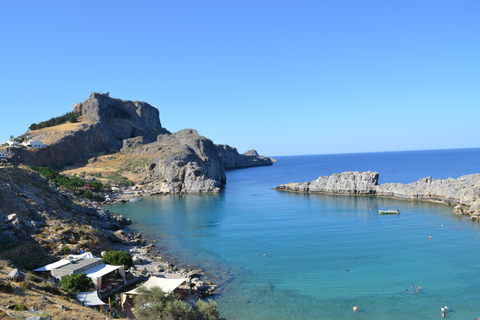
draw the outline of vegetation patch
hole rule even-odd
[[[105,199],[99,194],[95,193],[95,191],[103,191],[103,185],[101,182],[93,181],[88,181],[81,179],[75,174],[71,178],[60,173],[59,172],[48,167],[42,167],[30,166],[30,170],[31,169],[40,173],[39,174],[58,185],[59,185],[75,192],[75,193],[83,195],[85,198],[102,201]]]
[[[129,252],[123,251],[107,251],[103,257],[103,261],[105,264],[109,264],[117,266],[119,266],[123,265],[125,269],[128,269],[133,266],[133,259],[130,254]]]
[[[49,120],[38,123],[38,124],[34,123],[30,125],[29,130],[37,130],[48,127],[59,125],[66,122],[75,123],[78,121],[78,116],[79,118],[80,114],[72,112],[67,112],[67,113],[61,116],[52,118]]]
[[[133,185],[133,182],[127,178],[122,176],[118,174],[112,174],[107,177],[107,179],[114,181],[118,183],[123,184],[127,186],[129,186]]]
[[[75,292],[73,293],[89,291],[88,290],[93,287],[93,283],[91,279],[87,277],[85,273],[78,273],[80,274],[65,275],[61,278],[60,282],[60,286],[70,292]]]

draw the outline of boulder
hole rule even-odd
[[[11,279],[15,281],[23,281],[25,277],[25,274],[18,269],[14,269],[8,274]]]

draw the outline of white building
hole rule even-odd
[[[41,148],[46,146],[47,145],[38,140],[30,140],[26,142],[21,143],[26,147],[31,148]]]
[[[18,145],[18,142],[12,139],[10,139],[5,142],[10,146],[14,146]]]

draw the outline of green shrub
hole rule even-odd
[[[54,126],[59,125],[67,121],[73,123],[77,122],[80,115],[80,114],[72,112],[69,112],[61,116],[52,118],[49,120],[38,123],[38,124],[34,123],[30,125],[29,130],[38,130],[46,127],[50,127]]]
[[[78,274],[66,275],[61,278],[60,283],[59,283],[61,287],[71,292],[81,292],[86,291],[90,288],[93,287],[93,283],[91,279],[87,277],[85,273],[80,273]]]
[[[192,309],[187,303],[176,299],[175,294],[167,294],[158,287],[154,287],[147,289],[143,287],[140,287],[136,289],[138,293],[135,297],[135,305],[144,306],[140,308],[136,308],[135,314],[138,318],[147,320],[166,319],[193,319],[216,320],[222,319],[217,309],[217,304],[214,302],[210,302],[198,301],[196,306]]]
[[[107,251],[103,257],[103,261],[105,264],[109,264],[117,266],[123,265],[125,269],[130,269],[133,265],[133,260],[129,252],[123,251]]]
[[[29,283],[24,281],[22,281],[19,283],[19,287],[24,290],[28,290],[32,288],[31,287]]]
[[[59,185],[71,190],[76,191],[80,190],[87,184],[94,188],[95,191],[102,191],[103,187],[102,183],[98,182],[88,182],[82,179],[78,178],[75,173],[72,178],[61,174],[59,172],[48,167],[40,167],[30,166],[31,169],[37,171],[41,175],[47,179]]]
[[[12,286],[8,283],[6,283],[0,282],[0,292],[5,293],[13,293],[13,291],[14,291]]]
[[[124,185],[129,186],[133,185],[133,182],[129,180],[129,179],[118,174],[114,174],[109,176],[108,175],[107,179],[117,182]]]
[[[19,304],[15,304],[13,310],[18,311],[24,311],[28,310],[26,306],[20,303]]]

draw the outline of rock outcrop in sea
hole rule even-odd
[[[368,195],[409,200],[420,200],[444,203],[450,205],[455,205],[454,213],[459,214],[470,215],[472,220],[480,220],[480,174],[474,174],[462,176],[456,179],[451,178],[445,179],[434,179],[431,177],[424,178],[412,183],[407,184],[397,183],[386,183],[379,185],[378,182],[379,174],[376,172],[345,172],[338,174],[334,174],[330,176],[322,176],[315,180],[310,182],[283,184],[274,189],[279,191],[304,192],[353,195]]]
[[[57,166],[62,165],[82,167],[99,160],[101,155],[110,154],[110,162],[120,161],[114,154],[119,153],[129,157],[124,164],[118,164],[120,171],[128,167],[128,178],[159,193],[218,193],[226,182],[225,169],[231,169],[273,164],[272,159],[258,155],[254,149],[240,155],[236,149],[226,145],[216,145],[210,140],[198,134],[197,130],[185,129],[173,134],[161,126],[158,109],[144,102],[123,100],[112,98],[108,94],[92,93],[88,99],[73,106],[73,112],[80,114],[79,123],[69,123],[28,132],[29,139],[36,139],[45,143],[47,147],[27,149],[18,147],[9,147],[2,149],[12,163],[39,166]]]

